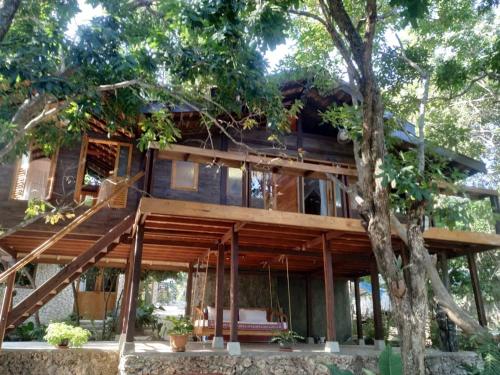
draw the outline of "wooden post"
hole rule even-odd
[[[243,172],[242,181],[242,207],[250,207],[251,201],[251,168],[250,163],[245,163],[245,168]]]
[[[339,351],[338,343],[336,341],[334,306],[334,287],[333,278],[332,259],[332,255],[328,247],[328,243],[325,232],[322,236],[323,259],[324,263],[324,277],[325,295],[326,317],[327,330],[326,335],[326,339],[327,343],[324,351],[335,352]]]
[[[132,256],[133,252],[131,247],[129,256],[127,260],[125,271],[124,283],[123,298],[121,303],[119,319],[117,328],[119,333],[124,333],[124,328],[126,325],[126,320],[127,314],[126,314],[129,298],[131,272],[132,264]]]
[[[143,245],[144,233],[144,225],[140,224],[137,229],[134,242],[133,264],[128,306],[127,313],[127,323],[125,329],[126,329],[125,336],[126,334],[125,341],[128,343],[133,343],[134,339],[137,301],[139,289]]]
[[[371,279],[372,291],[373,311],[374,317],[375,339],[375,344],[378,349],[382,348],[384,341],[384,337],[382,315],[380,295],[379,277],[377,265],[375,258],[371,264]]]
[[[488,326],[487,325],[487,321],[486,314],[482,297],[481,293],[476,261],[474,253],[468,253],[467,257],[472,285],[479,323],[484,327]]]
[[[8,316],[12,308],[12,304],[13,294],[15,284],[16,272],[10,274],[7,278],[1,307],[0,308],[0,350],[2,347],[3,341],[6,329],[7,329],[7,322]]]
[[[436,320],[439,330],[440,341],[441,345],[440,350],[448,352],[453,352],[458,351],[458,341],[456,333],[456,326],[449,318],[447,314],[441,306],[437,303],[436,314]],[[448,272],[448,261],[446,252],[441,252],[438,257],[441,274],[441,278],[446,289],[450,290],[450,284]]]
[[[193,266],[190,262],[189,264],[188,275],[187,279],[186,292],[186,299],[185,316],[190,316],[191,314],[192,298],[193,275]]]
[[[223,337],[223,315],[224,293],[224,249],[225,245],[219,242],[217,252],[216,279],[215,309],[216,310],[215,321],[215,332],[214,339],[212,345],[215,348],[224,348]]]
[[[313,306],[312,301],[312,286],[311,275],[307,273],[306,280],[306,307],[307,329],[307,338],[312,337],[313,331],[313,327],[312,322],[313,324],[312,311]]]
[[[224,166],[220,166],[220,199],[219,201],[221,205],[226,205],[227,203],[227,191],[228,171],[228,167]],[[223,151],[227,151],[228,149],[227,137],[223,134],[220,134],[220,150]]]
[[[233,342],[238,342],[238,317],[239,313],[238,294],[239,290],[238,269],[239,237],[234,225],[233,225],[232,229],[231,244],[231,263],[230,286],[230,302],[231,318],[230,341]]]
[[[355,300],[356,316],[357,334],[360,345],[364,343],[363,335],[362,320],[360,293],[359,278],[354,279],[355,295]]]

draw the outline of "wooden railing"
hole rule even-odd
[[[65,236],[102,209],[115,197],[121,193],[125,189],[127,189],[144,176],[144,172],[139,172],[138,174],[122,182],[123,186],[119,187],[104,200],[98,203],[73,220],[73,221],[33,250],[27,255],[0,274],[0,283],[5,281],[8,276],[20,270],[29,263],[33,261]]]

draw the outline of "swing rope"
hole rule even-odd
[[[272,288],[272,283],[271,274],[270,263],[268,262],[268,270],[269,286],[270,304],[270,308],[272,313],[273,307]]]

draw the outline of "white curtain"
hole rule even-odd
[[[23,198],[27,200],[34,198],[42,199],[46,198],[48,192],[47,190],[51,164],[51,160],[48,158],[41,158],[30,162],[28,167]]]

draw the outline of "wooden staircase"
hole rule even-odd
[[[63,289],[96,263],[115,249],[126,232],[130,230],[134,223],[135,215],[131,214],[110,230],[96,242],[55,275],[41,285],[25,298],[12,308],[7,317],[6,331],[12,330],[47,303]]]

